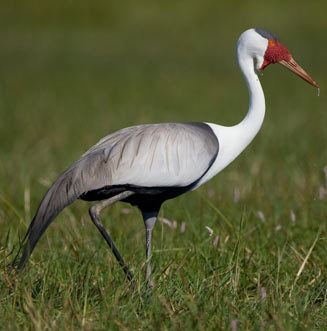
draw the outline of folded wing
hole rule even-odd
[[[195,182],[204,175],[216,157],[219,149],[218,140],[208,125],[204,123],[167,123],[163,124],[153,124],[136,126],[123,129],[105,137],[83,155],[70,169],[74,174],[73,178],[83,181],[86,190],[94,190],[105,186],[118,185],[131,185],[147,187],[175,186],[180,187],[187,186]]]

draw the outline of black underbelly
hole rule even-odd
[[[193,185],[191,185],[184,187],[145,187],[130,185],[116,185],[114,186],[109,186],[94,190],[89,191],[82,194],[79,198],[80,199],[88,201],[98,201],[108,199],[116,195],[125,191],[131,191],[136,193],[121,201],[129,203],[134,206],[138,206],[142,210],[146,209],[159,208],[164,201],[174,198],[190,190]]]

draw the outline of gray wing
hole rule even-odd
[[[219,145],[218,140],[210,127],[204,123],[165,123],[163,124],[153,124],[136,126],[123,129],[105,137],[83,155],[72,167],[73,173],[76,180],[82,180],[86,190],[92,190],[107,186],[127,184],[146,187],[177,186],[182,187],[190,185],[200,179],[207,171],[218,154]]]

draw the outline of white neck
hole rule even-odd
[[[265,100],[263,91],[258,77],[254,70],[253,57],[245,54],[240,54],[241,50],[238,54],[239,64],[247,85],[249,93],[249,109],[247,115],[239,124],[229,127],[207,123],[212,128],[218,139],[219,143],[219,151],[216,159],[207,173],[199,182],[195,188],[206,182],[227,166],[231,162],[249,145],[260,129],[265,115]]]
[[[247,85],[249,94],[249,109],[246,117],[237,125],[233,127],[238,130],[242,137],[242,145],[244,149],[253,139],[261,128],[264,119],[265,113],[265,100],[264,95],[260,81],[257,75],[254,70],[253,58],[249,56],[238,54],[239,65]]]

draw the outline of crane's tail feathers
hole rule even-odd
[[[45,195],[32,221],[22,242],[21,247],[14,260],[13,267],[17,270],[23,269],[38,241],[47,228],[57,215],[67,206],[74,202],[84,191],[85,187],[82,178],[77,177],[73,169],[69,169],[61,175],[50,188]]]

